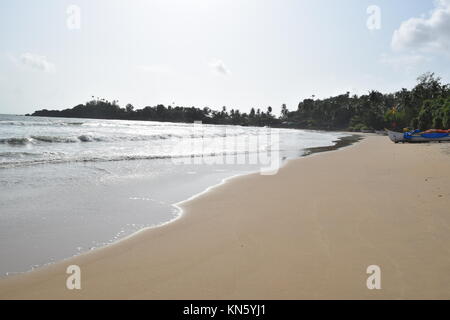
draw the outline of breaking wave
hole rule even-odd
[[[40,127],[47,126],[55,127],[56,126],[64,127],[65,126],[81,126],[85,123],[83,122],[56,122],[58,121],[50,122],[41,122],[35,121],[37,122],[31,121],[0,121],[0,126],[32,126],[30,127],[36,126]]]
[[[25,145],[31,142],[31,140],[32,139],[24,137],[26,138],[21,137],[23,138],[6,138],[0,139],[0,144],[18,145]]]
[[[199,157],[207,157],[220,156],[255,153],[246,151],[238,152],[232,151],[234,152],[219,152],[201,153],[179,154],[150,155],[122,155],[98,157],[81,157],[75,158],[65,157],[45,158],[28,160],[12,161],[0,161],[0,168],[24,167],[28,166],[46,164],[80,163],[97,162],[106,162],[129,161],[144,160],[167,159],[177,159]]]
[[[222,138],[236,136],[240,134],[231,134],[217,133],[215,134],[162,134],[127,136],[99,136],[87,134],[83,134],[78,136],[58,136],[36,135],[32,135],[28,137],[13,137],[0,139],[0,144],[17,145],[17,146],[21,145],[45,143],[66,143],[89,142],[106,142],[133,141],[131,142],[142,141],[163,140],[172,138],[177,139],[188,138],[192,139],[203,138]]]

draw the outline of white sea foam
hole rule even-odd
[[[262,145],[248,146],[248,140],[270,134],[268,130],[263,128],[215,125],[207,125],[199,126],[191,124],[158,122],[85,119],[44,118],[12,116],[0,116],[0,167],[25,166],[49,163],[114,161],[125,160],[186,157],[251,153],[264,151],[268,146]],[[284,129],[272,129],[281,137],[280,149],[300,149],[311,147],[331,145],[338,135],[330,133]],[[188,145],[187,149],[182,145]]]

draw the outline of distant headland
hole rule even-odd
[[[249,113],[242,113],[236,109],[227,110],[225,106],[219,111],[213,110],[208,107],[201,108],[195,107],[165,106],[161,104],[152,107],[148,106],[141,109],[135,109],[130,103],[123,108],[119,106],[117,101],[109,101],[105,99],[96,98],[72,108],[59,111],[46,109],[35,111],[31,116],[134,120],[191,123],[195,121],[201,121],[206,124],[224,124],[248,126],[265,126],[310,129],[362,131],[380,130],[384,128],[401,129],[406,127],[424,129],[434,128],[439,129],[448,129],[450,125],[450,84],[443,84],[441,78],[437,77],[432,73],[427,73],[418,77],[416,86],[410,90],[404,88],[397,92],[385,94],[375,91],[371,91],[367,94],[359,96],[347,93],[324,99],[317,99],[313,96],[300,102],[296,111],[289,111],[286,105],[282,104],[281,113],[278,117],[274,115],[270,106],[264,109],[253,107]]]

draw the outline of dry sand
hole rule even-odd
[[[25,274],[0,280],[0,298],[122,299],[309,299],[450,298],[450,144],[392,144],[387,137],[369,136],[360,143],[340,150],[323,153],[291,161],[274,176],[251,175],[234,178],[183,204],[184,215],[173,223],[154,229],[145,230],[116,244]],[[78,264],[82,271],[82,290],[66,290],[66,266]],[[366,268],[373,264],[381,266],[381,290],[368,290],[366,286]]]

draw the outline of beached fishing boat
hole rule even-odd
[[[450,130],[445,130],[431,129],[426,131],[415,130],[408,132],[401,133],[387,130],[389,138],[395,143],[402,142],[424,142],[439,141],[437,142],[446,141],[450,141]]]

